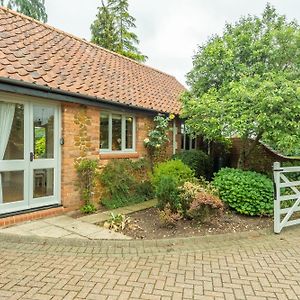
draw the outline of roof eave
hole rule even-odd
[[[131,111],[140,112],[153,115],[160,113],[169,114],[170,112],[163,111],[159,111],[152,109],[145,108],[128,104],[121,103],[116,100],[109,100],[100,98],[67,91],[50,87],[27,82],[5,77],[0,77],[0,91],[10,92],[52,100],[64,102],[68,102],[91,106],[98,107],[105,109],[118,109],[122,111],[126,111],[131,110]]]

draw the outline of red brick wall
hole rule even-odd
[[[261,144],[258,144],[248,158],[245,163],[245,168],[251,170],[264,173],[268,173],[272,172],[273,163],[277,161],[278,162],[282,162],[295,161],[294,159],[290,159],[282,156],[273,151]],[[237,167],[238,160],[241,147],[242,147],[240,139],[232,139],[232,147],[230,151],[230,167]],[[249,145],[250,143],[253,141],[249,141]]]
[[[82,205],[78,191],[76,187],[77,176],[74,163],[78,157],[86,157],[94,159],[100,159],[101,165],[105,165],[110,159],[125,158],[130,158],[135,159],[143,157],[147,157],[147,152],[144,146],[144,140],[147,136],[149,131],[153,128],[153,116],[142,114],[136,115],[136,153],[103,154],[99,155],[100,119],[100,109],[98,108],[69,103],[62,104],[62,135],[64,139],[64,145],[62,146],[61,191],[62,205],[67,208],[76,209]],[[168,144],[167,151],[168,156],[172,156],[173,146],[173,135],[170,131],[170,143]],[[178,145],[178,149],[180,149],[180,134],[177,135]],[[96,198],[96,203],[100,200]]]
[[[62,147],[61,174],[61,195],[63,207],[75,209],[81,206],[81,204],[78,190],[76,188],[77,174],[74,166],[75,160],[79,157],[98,158],[99,154],[99,110],[96,108],[90,108],[80,105],[68,103],[64,103],[62,106],[62,135],[64,139],[64,144]]]

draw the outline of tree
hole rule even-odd
[[[107,0],[106,3],[102,0],[95,20],[91,26],[92,42],[97,44],[105,48],[140,62],[145,62],[147,58],[146,56],[140,53],[136,46],[139,42],[137,35],[130,30],[135,27],[135,18],[129,14],[128,0]]]
[[[47,22],[47,18],[48,18],[45,7],[45,0],[0,0],[0,4],[6,6],[10,9],[16,10],[18,12],[43,22]]]
[[[187,118],[186,123],[195,134],[201,134],[208,140],[214,140],[228,142],[230,137],[240,137],[243,145],[239,156],[239,167],[243,167],[245,161],[260,140],[268,143],[278,150],[291,151],[296,143],[300,144],[300,80],[300,31],[297,22],[288,22],[285,17],[277,14],[275,9],[268,4],[261,18],[253,16],[243,17],[234,25],[227,24],[222,36],[214,36],[205,44],[199,47],[198,53],[193,57],[193,69],[187,76],[190,91],[183,95],[183,117]],[[248,139],[255,139],[250,147]]]
[[[115,27],[115,19],[111,12],[111,7],[107,5],[106,6],[102,0],[102,6],[98,8],[98,11],[95,22],[91,26],[92,39],[91,41],[96,44],[100,45],[105,48],[109,50],[113,51],[117,49],[118,41],[118,35],[117,31]]]

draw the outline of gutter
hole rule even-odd
[[[91,106],[98,107],[105,109],[116,110],[116,108],[124,112],[132,111],[141,112],[151,115],[155,115],[159,113],[167,114],[167,112],[159,111],[152,109],[148,109],[135,106],[128,104],[119,103],[118,101],[107,100],[96,97],[84,95],[78,93],[70,92],[63,90],[35,84],[4,77],[0,77],[0,91],[10,92],[52,100],[59,101],[68,102]]]

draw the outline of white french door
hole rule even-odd
[[[6,94],[0,94],[0,215],[2,214],[51,205],[60,204],[60,162],[59,160],[60,114],[59,106],[51,103],[28,101]]]

